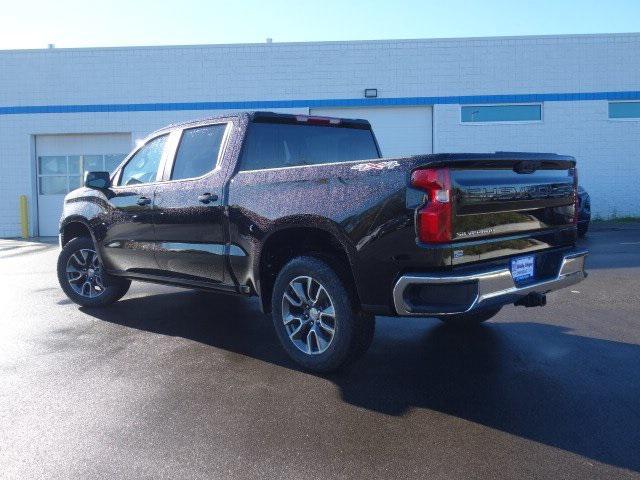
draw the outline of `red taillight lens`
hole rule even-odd
[[[423,190],[427,193],[427,203],[416,211],[416,227],[418,238],[421,242],[430,243],[444,243],[452,241],[452,229],[451,186],[449,170],[445,168],[427,169],[415,170],[411,177],[411,185],[415,188]]]

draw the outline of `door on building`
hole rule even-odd
[[[62,212],[63,198],[68,192],[81,186],[85,171],[112,171],[131,149],[131,133],[110,133],[109,134],[37,135],[35,141],[37,182],[38,194],[38,235],[43,236],[56,236],[58,232],[58,223]]]
[[[310,115],[367,119],[371,124],[382,151],[384,157],[393,157],[433,153],[432,126],[432,106],[420,106],[394,107],[322,108],[314,108],[310,110]]]

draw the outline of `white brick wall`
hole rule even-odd
[[[612,35],[469,39],[270,44],[98,49],[65,49],[0,52],[0,107],[27,105],[52,105],[361,98],[364,87],[378,88],[380,98],[405,97],[620,91],[640,91],[640,34],[618,34]],[[594,212],[602,216],[629,214],[640,215],[638,181],[640,170],[640,121],[616,122],[607,119],[607,101],[545,102],[543,123],[516,125],[461,125],[457,105],[437,105],[434,109],[435,151],[490,151],[498,149],[552,151],[575,155],[580,161],[582,183],[592,192]],[[218,114],[214,111],[167,111],[163,112],[82,113],[0,115],[0,236],[18,235],[18,194],[28,194],[33,204],[35,166],[30,139],[37,133],[131,132],[134,139],[170,122]],[[31,214],[31,229],[35,228],[35,213]]]

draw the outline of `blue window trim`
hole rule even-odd
[[[371,98],[278,100],[247,101],[185,102],[100,104],[0,106],[0,115],[31,114],[128,112],[210,110],[254,110],[274,108],[295,108],[381,106],[410,106],[448,104],[459,104],[536,103],[557,101],[622,100],[640,100],[640,91],[619,91],[614,92],[551,93],[537,94],[487,95],[455,96],[425,97]]]

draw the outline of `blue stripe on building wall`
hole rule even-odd
[[[427,97],[324,99],[296,100],[234,101],[202,102],[104,104],[69,105],[46,105],[8,106],[0,107],[0,115],[25,114],[74,113],[131,112],[198,110],[254,110],[274,108],[340,107],[383,106],[406,106],[448,104],[524,103],[564,101],[615,100],[640,100],[640,91],[620,92],[549,93],[538,94],[482,95]]]

